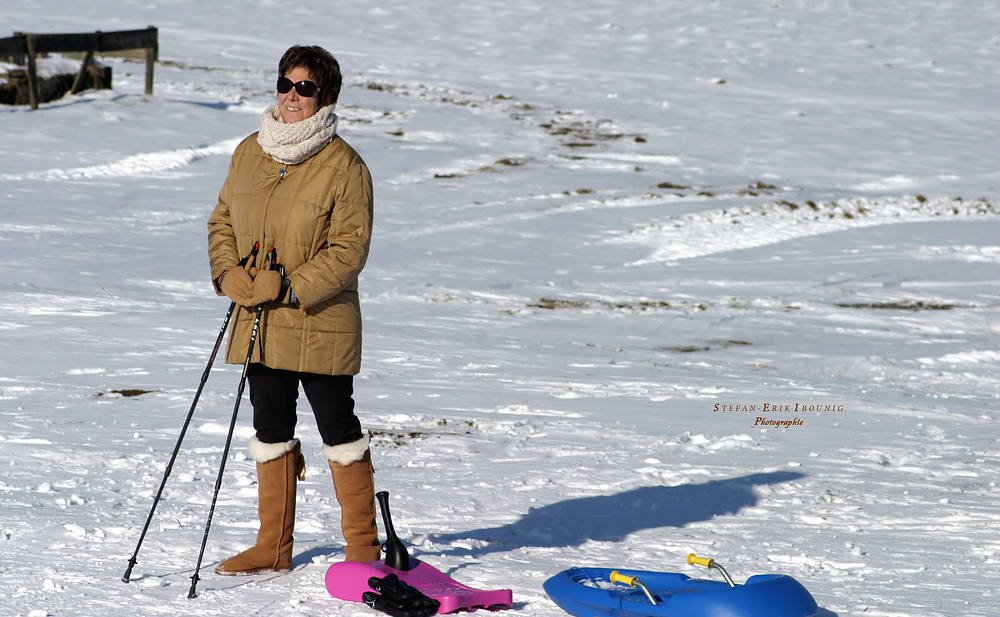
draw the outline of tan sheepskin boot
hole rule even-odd
[[[298,439],[276,444],[265,444],[255,437],[251,439],[250,451],[257,464],[260,526],[255,546],[219,564],[215,572],[224,575],[240,575],[291,570],[297,480],[305,478],[305,464]]]
[[[324,445],[323,451],[329,460],[337,499],[341,506],[342,514],[341,526],[346,544],[346,561],[378,561],[381,557],[381,551],[376,524],[376,512],[373,468],[369,446],[370,437],[366,435],[360,440],[336,446]]]

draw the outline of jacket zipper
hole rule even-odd
[[[278,181],[272,188],[265,204],[262,222],[266,221],[267,212],[275,188],[287,174],[287,168],[283,167],[279,169],[278,175],[279,175]],[[266,326],[266,322],[261,322],[261,331],[258,335],[256,343],[258,357],[258,361],[263,358],[263,341],[264,337],[261,335]]]

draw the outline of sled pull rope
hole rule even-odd
[[[710,569],[716,569],[720,572],[731,587],[737,587],[733,580],[725,569],[711,558],[705,558],[696,556],[694,553],[688,555],[687,561],[689,565],[700,565]]]
[[[628,577],[630,576],[623,575],[616,570],[615,570],[610,573],[609,580],[614,583],[628,584],[632,588],[638,587],[642,590],[653,605],[657,605],[658,603],[653,595],[645,584],[638,580],[638,577],[634,576]]]
[[[579,572],[593,583],[595,588],[599,588],[600,586],[596,579],[587,572],[581,568],[576,566],[574,566],[569,569],[574,570]]]

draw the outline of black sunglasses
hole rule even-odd
[[[278,93],[283,94],[287,93],[294,87],[299,95],[307,98],[312,97],[320,90],[314,82],[305,80],[294,83],[289,79],[285,77],[279,77],[277,81],[277,89]]]

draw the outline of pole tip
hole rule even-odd
[[[196,587],[199,579],[197,572],[192,577],[192,584],[188,594],[188,598],[192,599],[197,597]]]
[[[130,582],[130,577],[133,569],[137,562],[135,558],[129,559],[129,564],[121,580],[126,584]]]

